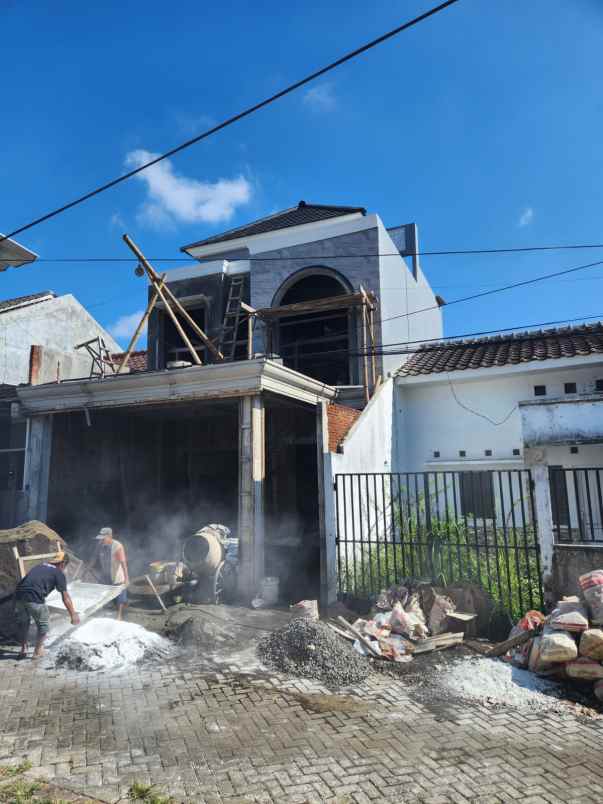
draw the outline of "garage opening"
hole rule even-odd
[[[221,523],[236,531],[238,515],[238,404],[235,399],[218,403],[173,404],[165,406],[90,411],[90,426],[83,412],[58,414],[54,416],[49,488],[48,523],[85,557],[94,551],[94,537],[102,526],[113,527],[116,538],[127,542],[130,557],[137,565],[131,571],[140,573],[149,561],[178,558],[181,539],[210,522]]]

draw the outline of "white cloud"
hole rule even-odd
[[[304,93],[303,98],[304,104],[318,111],[331,111],[336,105],[336,98],[334,92],[333,85],[329,83],[324,83],[313,86]]]
[[[133,313],[119,317],[113,324],[108,327],[110,333],[117,339],[130,339],[134,333],[140,321],[144,314],[144,310],[138,310]],[[146,331],[146,324],[141,333],[143,335]]]
[[[116,212],[111,215],[110,221],[110,225],[119,229],[124,230],[126,229],[126,224],[119,212]]]
[[[523,227],[527,226],[532,223],[534,216],[534,210],[530,207],[526,207],[523,211],[519,219],[518,224],[519,227]]]
[[[166,226],[177,222],[184,223],[217,223],[228,221],[239,206],[248,203],[252,194],[252,187],[249,181],[241,175],[233,179],[220,179],[214,183],[201,181],[184,176],[175,174],[171,161],[166,159],[137,174],[136,178],[147,186],[147,199],[138,212],[139,220],[154,227]],[[130,168],[135,168],[157,157],[158,155],[139,148],[127,154],[126,165]]]

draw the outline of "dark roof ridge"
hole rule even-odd
[[[366,216],[366,208],[336,205],[314,204],[302,200],[296,205],[223,232],[181,247],[180,251],[185,252],[192,248],[220,243],[246,236],[251,236],[315,222],[321,220],[325,220],[347,214],[361,213]]]

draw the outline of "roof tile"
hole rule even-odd
[[[435,344],[426,344],[419,348],[400,369],[398,373],[403,376],[415,376],[463,370],[477,369],[562,358],[603,354],[603,321],[592,324],[537,331],[494,336],[469,340],[443,342]]]

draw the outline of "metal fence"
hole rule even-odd
[[[555,540],[560,543],[603,543],[603,468],[572,468],[550,467],[549,472],[550,479],[552,512]]]
[[[337,474],[335,480],[339,593],[364,599],[405,578],[424,578],[443,586],[463,581],[476,583],[488,591],[498,604],[516,618],[530,608],[540,608],[543,604],[539,551],[531,477],[528,470],[401,473],[369,473]]]

